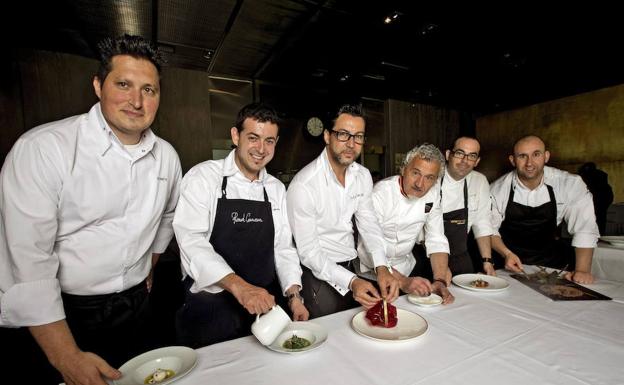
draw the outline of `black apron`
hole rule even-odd
[[[569,253],[564,252],[557,241],[557,207],[553,187],[546,185],[551,200],[537,207],[527,206],[514,202],[514,188],[512,184],[510,191],[504,219],[499,230],[502,239],[506,246],[520,258],[523,264],[540,265],[562,268],[569,262]]]
[[[222,197],[218,200],[214,223],[210,241],[216,252],[226,261],[236,274],[250,284],[267,289],[278,300],[283,297],[275,271],[274,248],[274,225],[271,204],[263,187],[264,201],[237,199],[227,199],[226,191],[227,177],[223,177],[222,188]],[[191,293],[189,289],[194,282],[189,276],[184,281],[186,295],[184,304],[176,315],[176,327],[178,343],[195,348],[248,335],[255,316],[250,314],[235,298],[230,292],[224,291],[215,294],[206,292]]]
[[[468,213],[468,191],[466,178],[464,180],[464,206],[463,208],[448,212],[443,214],[444,228],[445,235],[449,243],[450,250],[448,264],[453,275],[455,275],[475,272],[471,258],[468,252],[468,233],[467,229]],[[443,185],[443,178],[440,184]]]

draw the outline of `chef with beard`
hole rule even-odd
[[[365,139],[365,120],[360,107],[345,105],[339,111],[332,127],[324,131],[325,146],[321,155],[296,174],[289,187],[287,195],[288,215],[296,245],[303,268],[303,296],[312,318],[318,317],[361,305],[369,309],[383,298],[390,302],[398,297],[399,283],[388,267],[383,237],[372,203],[372,180],[369,170],[354,161],[360,156]],[[369,281],[357,277],[355,273],[356,253],[352,220],[354,216],[359,236],[372,254],[371,266],[375,268],[377,281],[381,292]],[[351,290],[353,297],[346,295]]]
[[[492,254],[490,237],[493,233],[491,222],[491,204],[489,188],[489,183],[484,175],[474,170],[480,160],[480,145],[477,139],[470,137],[463,136],[456,139],[453,143],[452,149],[446,151],[447,167],[441,182],[442,206],[444,222],[444,230],[450,246],[449,267],[453,275],[476,272],[471,257],[468,251],[468,234],[472,229],[480,254],[483,271],[490,275],[495,275],[495,270],[492,261]]]
[[[299,293],[301,286],[301,268],[292,240],[286,209],[285,188],[281,182],[266,172],[265,166],[273,157],[278,138],[278,117],[275,111],[266,105],[255,103],[243,107],[239,112],[235,126],[231,128],[231,138],[236,147],[225,159],[206,161],[192,168],[183,179],[180,197],[173,223],[174,230],[180,247],[185,289],[185,302],[177,314],[176,325],[178,343],[196,348],[250,334],[250,327],[257,314],[265,313],[287,296],[287,303],[294,320],[307,320],[308,314]]]
[[[444,158],[438,147],[426,143],[415,147],[407,153],[401,168],[401,174],[380,181],[373,187],[373,204],[383,232],[388,258],[394,273],[399,278],[401,290],[406,293],[415,293],[421,296],[429,295],[432,291],[441,296],[444,304],[452,303],[454,299],[447,288],[448,283],[447,266],[449,247],[444,231],[442,212],[440,204],[440,176],[444,174]],[[428,255],[433,263],[439,264],[436,268],[437,273],[432,284],[425,278],[416,276],[415,269],[416,261],[412,251],[416,242],[423,238]],[[364,242],[358,241],[358,253],[362,266],[362,273],[366,274],[372,264],[372,256]]]
[[[599,233],[594,212],[592,197],[581,177],[546,165],[550,158],[550,154],[541,138],[530,134],[516,141],[509,159],[515,170],[506,174],[492,184],[491,191],[493,201],[492,220],[494,227],[498,230],[492,238],[492,248],[505,259],[505,268],[517,272],[523,270],[523,264],[543,265],[556,268],[571,267],[570,272],[566,273],[566,278],[582,284],[592,283],[591,264]],[[559,227],[564,220],[572,237],[571,247],[560,240],[558,236]]]

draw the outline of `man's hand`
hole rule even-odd
[[[351,290],[352,290],[354,299],[364,307],[368,309],[374,306],[378,302],[382,299],[379,293],[376,289],[373,284],[366,280],[356,277],[351,284]]]
[[[299,298],[294,298],[289,301],[289,306],[291,311],[293,315],[293,321],[305,321],[309,319],[309,313],[307,309],[304,305]]]
[[[105,361],[101,357],[89,352],[78,351],[64,357],[58,362],[53,362],[54,367],[62,374],[64,380],[67,385],[108,385],[104,378],[114,380],[120,379],[122,375],[119,371],[113,368]]]
[[[219,286],[230,292],[245,309],[251,314],[263,314],[270,310],[275,304],[275,300],[273,295],[263,288],[250,284],[235,274],[232,273],[227,275],[218,282]]]
[[[309,319],[309,313],[306,307],[305,307],[301,298],[298,294],[301,288],[299,285],[291,285],[286,291],[286,296],[297,295],[289,298],[288,305],[291,311],[293,317],[293,321],[305,321]]]
[[[496,276],[496,272],[494,266],[491,262],[484,262],[483,265],[483,269],[486,274],[492,276]]]
[[[49,361],[62,375],[67,385],[108,385],[103,378],[114,379],[120,379],[121,373],[109,365],[100,357],[92,353],[81,351],[76,344],[74,339],[65,320],[60,320],[49,324],[29,327],[31,334],[45,353]]]
[[[515,272],[520,272],[523,270],[523,266],[521,261],[519,257],[515,254],[513,252],[509,251],[509,252],[505,254],[505,269]]]
[[[581,284],[590,284],[594,283],[594,278],[591,273],[586,272],[574,271],[572,272],[568,272],[565,274],[565,278],[571,281]]]
[[[388,302],[392,302],[398,298],[399,294],[399,289],[400,283],[397,277],[393,276],[386,266],[380,266],[376,268],[377,277],[377,281],[380,288],[381,293],[381,297],[385,299]]]
[[[443,283],[438,281],[434,281],[432,285],[433,292],[441,297],[442,297],[443,302],[441,303],[444,305],[450,304],[454,302],[454,297]]]

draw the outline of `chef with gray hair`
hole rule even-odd
[[[444,233],[444,228],[440,203],[440,186],[439,181],[444,172],[445,159],[439,149],[434,145],[425,143],[410,150],[403,161],[400,174],[379,181],[373,188],[373,206],[382,229],[386,246],[386,255],[395,275],[399,278],[401,290],[406,293],[416,293],[420,295],[428,295],[431,291],[439,294],[446,305],[454,300],[447,287],[449,283],[448,266],[449,245]],[[431,259],[432,265],[436,265],[433,284],[425,278],[414,276],[416,261],[412,251],[416,243],[423,238],[427,254]],[[372,270],[371,255],[364,243],[360,241],[358,247],[361,273],[366,276]]]

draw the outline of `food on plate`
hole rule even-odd
[[[311,345],[310,341],[304,338],[298,337],[297,335],[293,335],[293,336],[285,341],[282,346],[286,349],[301,349],[307,347]]]
[[[563,285],[551,285],[547,284],[540,286],[540,290],[549,295],[562,296],[560,297],[573,298],[583,296],[583,291],[577,288]]]
[[[527,280],[544,284],[545,283],[549,283],[553,284],[559,282],[561,279],[561,274],[566,270],[567,266],[563,269],[559,271],[555,270],[548,272],[545,267],[539,267],[540,270],[534,273],[528,274],[524,273],[524,276]]]
[[[485,288],[489,287],[489,282],[486,281],[481,279],[478,279],[470,282],[470,286],[477,288]]]
[[[396,326],[398,321],[397,315],[397,311],[396,307],[386,302],[387,312],[387,320],[385,319],[384,304],[383,300],[376,304],[366,312],[366,317],[373,326],[378,326],[382,327],[391,328]]]
[[[159,383],[169,378],[173,377],[176,373],[172,370],[166,369],[157,368],[155,372],[145,378],[144,383],[145,384],[154,384]]]

